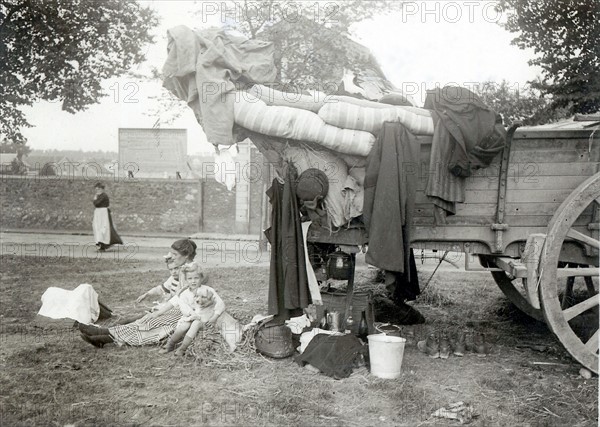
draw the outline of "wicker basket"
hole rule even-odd
[[[255,344],[257,351],[267,356],[274,358],[285,358],[291,356],[295,350],[292,341],[292,331],[286,326],[280,325],[278,326],[272,326],[262,327],[256,332],[255,339]]]

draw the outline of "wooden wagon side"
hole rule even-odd
[[[432,142],[424,137],[421,146],[421,160],[414,232],[412,236],[412,247],[426,249],[442,249],[464,252],[467,258],[475,254],[491,273],[501,289],[516,306],[534,318],[545,321],[563,345],[575,359],[594,372],[598,372],[598,307],[600,301],[594,280],[598,275],[600,240],[600,133],[596,134],[597,124],[570,122],[564,124],[518,129],[502,155],[487,169],[481,170],[466,181],[465,203],[457,205],[456,215],[440,219],[434,215],[436,209],[424,194],[429,175],[428,160]],[[585,298],[574,301],[573,287],[576,277],[581,277],[585,285]]]
[[[488,168],[480,170],[466,180],[465,202],[457,204],[456,215],[445,217],[445,223],[436,223],[434,216],[434,206],[424,193],[430,173],[429,158],[431,147],[431,137],[421,137],[421,157],[418,169],[419,176],[416,201],[415,228],[412,237],[412,243],[415,248],[431,248],[437,244],[439,249],[451,249],[473,254],[499,254],[518,257],[522,255],[527,237],[537,233],[546,233],[548,224],[560,205],[580,184],[600,170],[600,146],[597,135],[596,143],[590,145],[589,138],[592,130],[537,130],[533,128],[523,128],[516,131],[512,139],[504,173],[502,173],[502,157],[498,156]],[[591,219],[591,208],[577,222],[577,226],[584,232]],[[503,187],[506,188],[504,198],[500,197]]]

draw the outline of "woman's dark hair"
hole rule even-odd
[[[195,258],[197,246],[196,243],[189,239],[181,239],[174,242],[170,247],[175,250],[181,254],[185,256],[190,260],[192,260]]]
[[[94,187],[94,188],[98,188],[105,189],[105,185],[101,182],[97,182]]]

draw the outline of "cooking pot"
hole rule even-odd
[[[354,267],[352,257],[351,255],[345,252],[339,250],[335,252],[328,255],[327,272],[328,277],[333,279],[340,280],[349,280],[352,274]]]

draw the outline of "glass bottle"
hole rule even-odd
[[[366,312],[363,310],[361,314],[361,318],[359,323],[358,328],[357,336],[364,341],[366,341],[369,333],[369,330],[367,321],[366,316]]]
[[[345,333],[352,333],[353,331],[354,319],[353,321],[352,314],[352,307],[350,307],[349,310],[349,314],[346,320],[345,331]]]
[[[326,309],[325,308],[323,316],[320,321],[319,328],[325,330],[329,330],[330,328],[328,318],[328,310]]]

